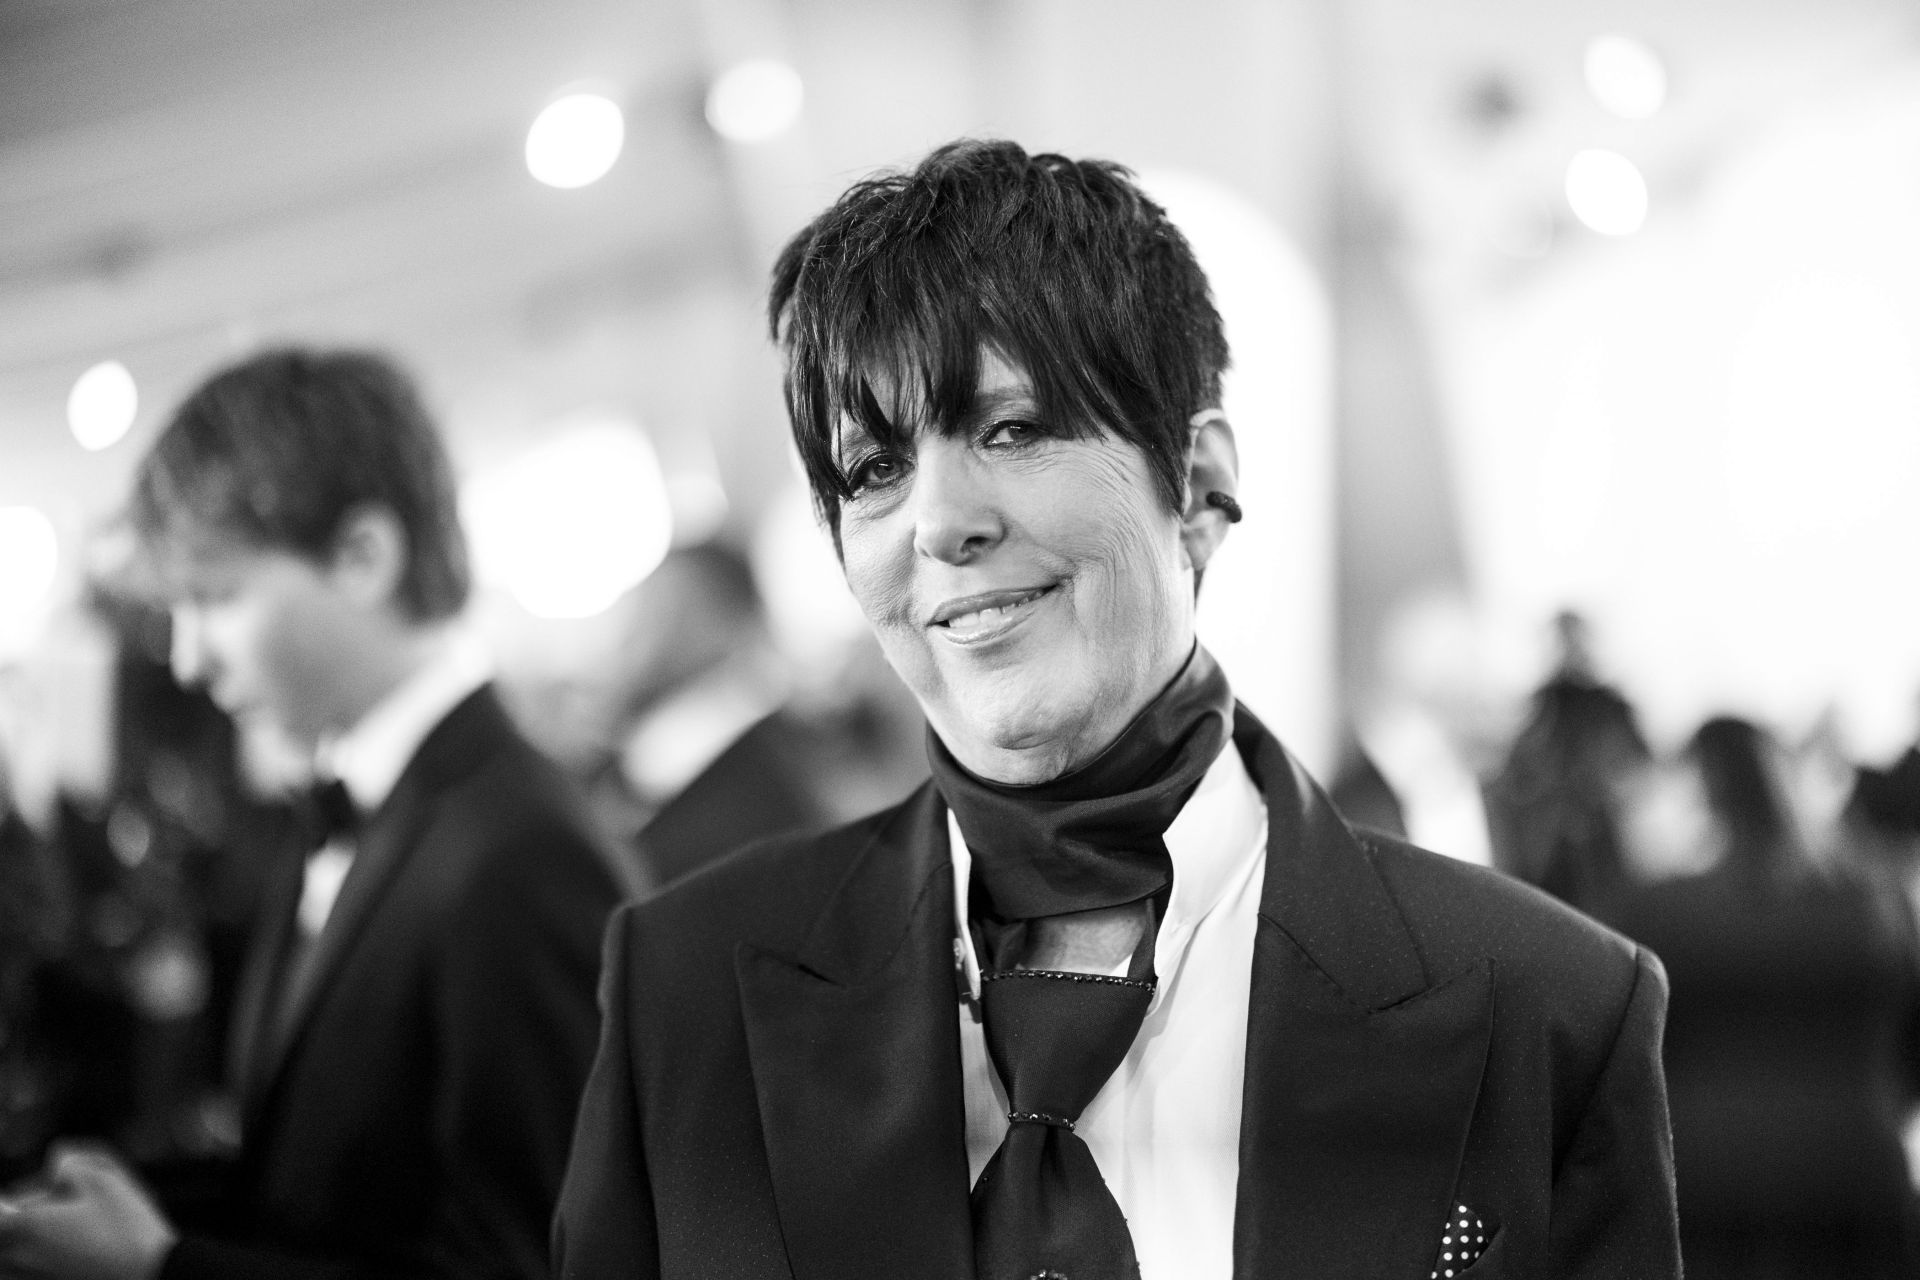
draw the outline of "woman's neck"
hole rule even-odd
[[[1015,968],[1102,974],[1112,973],[1132,957],[1148,924],[1149,903],[1143,901],[1063,915],[1038,918],[1030,922],[1023,955],[1016,957]]]

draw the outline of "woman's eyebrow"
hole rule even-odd
[[[1031,415],[1037,411],[1036,399],[1031,391],[1024,387],[1000,387],[977,392],[963,417],[963,424],[969,428],[984,425],[1003,416],[1018,414]]]

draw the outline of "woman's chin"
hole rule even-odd
[[[1085,717],[1061,711],[1035,698],[1007,709],[1006,715],[982,716],[975,707],[962,724],[937,725],[944,743],[959,761],[978,776],[1010,784],[1029,784],[1047,781],[1068,771],[1083,752]]]

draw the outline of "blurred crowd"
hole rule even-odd
[[[1666,1050],[1688,1274],[1758,1276],[1793,1260],[1841,1274],[1907,1220],[1914,1188],[1901,1138],[1920,1088],[1920,746],[1885,767],[1847,761],[1829,732],[1786,743],[1764,724],[1716,716],[1670,753],[1651,748],[1629,699],[1597,670],[1586,620],[1569,612],[1555,622],[1555,666],[1497,738],[1460,703],[1423,723],[1405,707],[1370,715],[1352,737],[1331,791],[1350,818],[1501,869],[1615,926],[1662,957],[1673,987]],[[181,690],[168,673],[166,617],[103,588],[90,609],[112,640],[110,761],[98,793],[59,792],[44,813],[23,813],[0,772],[0,1183],[35,1169],[55,1135],[101,1135],[164,1183],[219,1159],[234,1140],[233,1102],[222,1086],[227,1021],[260,889],[271,867],[304,851],[303,814],[257,779],[231,721],[200,693]],[[925,774],[919,715],[875,653],[854,648],[833,665],[803,670],[777,644],[747,555],[718,543],[679,550],[616,607],[617,656],[589,679],[505,689],[518,716],[586,793],[637,894],[687,874],[704,856],[780,830],[822,828],[901,796]],[[1444,644],[1430,629],[1409,642],[1429,657]]]
[[[1480,835],[1441,850],[1479,856],[1615,927],[1661,956],[1673,987],[1664,1050],[1672,1117],[1683,1251],[1688,1276],[1698,1278],[1880,1274],[1912,1226],[1919,1166],[1906,1150],[1920,1085],[1920,945],[1913,908],[1920,902],[1920,746],[1885,767],[1848,762],[1828,726],[1789,743],[1771,727],[1726,714],[1701,722],[1674,751],[1651,748],[1630,701],[1597,672],[1587,620],[1568,612],[1555,620],[1558,660],[1502,749],[1460,766]],[[1469,759],[1477,720],[1440,714],[1433,749],[1423,755],[1392,746],[1407,733],[1361,735],[1334,787],[1353,818],[1421,839],[1421,814],[1359,743],[1369,739],[1420,765],[1405,793],[1433,792],[1447,743]]]
[[[93,778],[64,779],[36,805],[14,785],[0,749],[0,1186],[37,1170],[56,1136],[108,1139],[162,1184],[197,1178],[229,1157],[239,1128],[227,1068],[230,1017],[265,888],[278,869],[310,852],[312,815],[303,812],[299,782],[269,743],[250,740],[202,689],[183,689],[170,672],[168,616],[109,579],[86,600],[87,632],[106,638],[107,757]],[[858,646],[804,670],[777,643],[746,552],[712,542],[677,550],[611,611],[612,657],[584,675],[500,680],[515,715],[585,794],[632,893],[647,892],[693,869],[701,858],[780,831],[822,829],[895,800],[925,777],[919,712],[876,654]]]

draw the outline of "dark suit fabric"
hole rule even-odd
[[[1731,866],[1642,888],[1608,911],[1615,925],[1660,953],[1671,971],[1672,997],[1666,1051],[1686,1265],[1690,1280],[1726,1277],[1910,1277],[1920,1273],[1913,1232],[1915,1200],[1900,1139],[1901,1114],[1920,1090],[1920,957],[1905,903],[1893,887],[1877,890],[1864,878],[1807,874],[1791,880],[1759,880]]]
[[[773,711],[750,726],[650,820],[635,840],[639,860],[650,884],[665,885],[749,842],[779,834],[811,832],[830,824],[823,780],[815,756],[828,742],[785,709]]]
[[[228,1277],[544,1277],[546,1229],[564,1168],[567,1138],[598,1030],[594,988],[600,934],[618,896],[609,857],[591,837],[583,811],[553,767],[519,736],[491,690],[482,688],[455,708],[425,739],[384,805],[362,826],[354,862],[324,929],[282,995],[263,976],[284,949],[299,878],[295,866],[260,946],[241,1006],[244,1141],[220,1231],[185,1235],[161,1273],[169,1280],[223,1280]]]
[[[1448,1211],[1462,1203],[1498,1224],[1486,1256],[1463,1275],[1654,1278],[1678,1275],[1664,1092],[1658,1060],[1666,986],[1654,957],[1531,889],[1497,874],[1352,831],[1276,741],[1241,709],[1234,740],[1269,805],[1269,851],[1254,963],[1234,1247],[1236,1277],[1427,1277],[1437,1264]],[[953,935],[953,889],[943,806],[929,786],[898,807],[818,838],[760,844],[615,917],[603,977],[606,1021],[555,1226],[556,1269],[564,1277],[834,1278],[868,1274],[971,1280],[972,1266]]]

